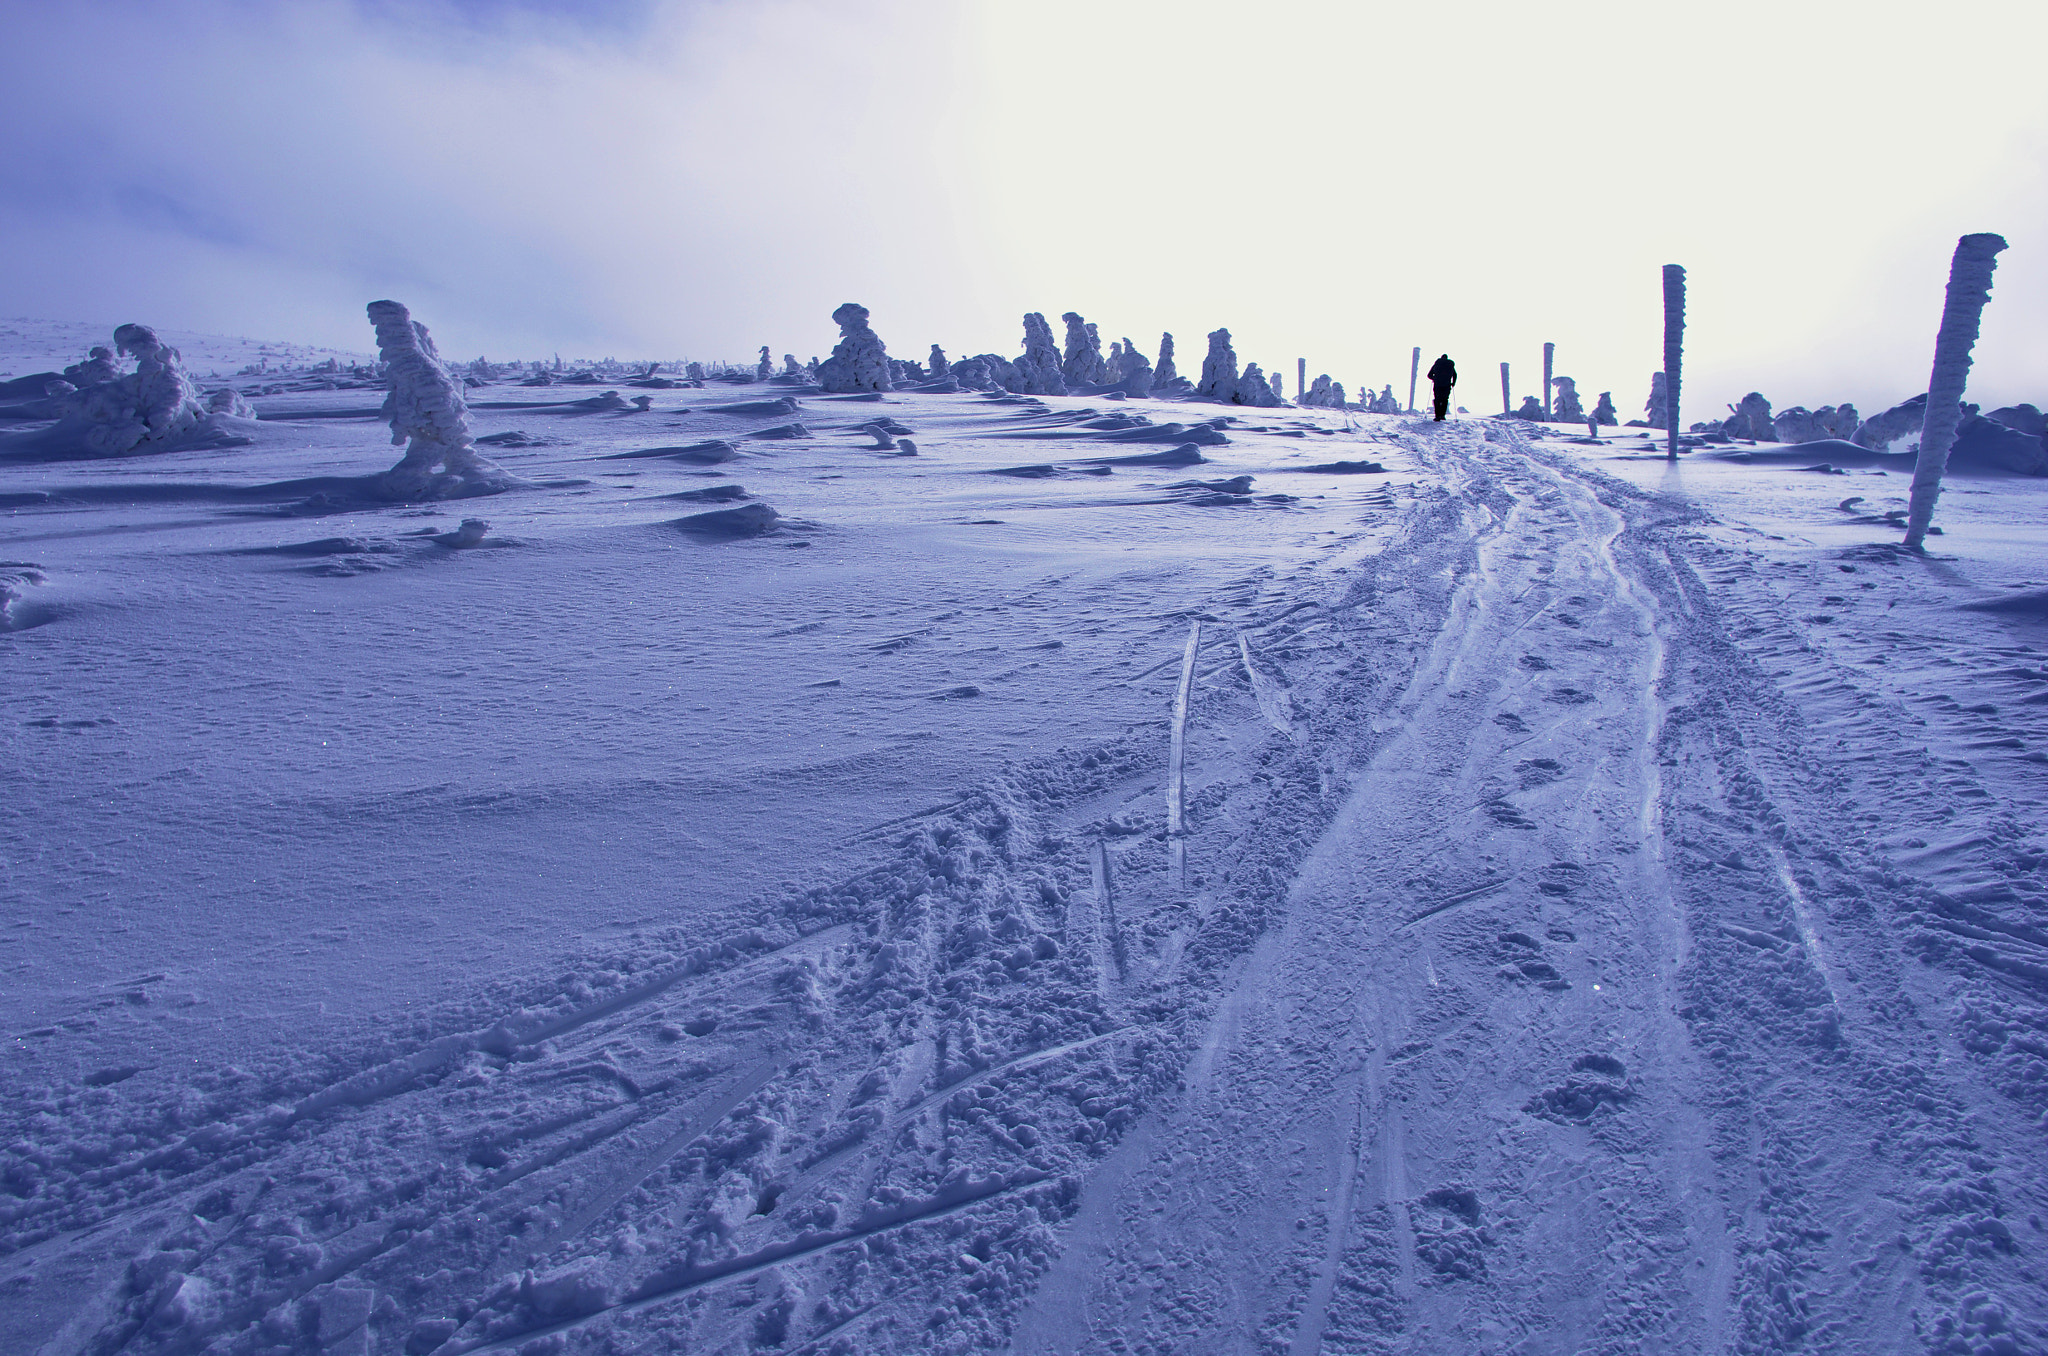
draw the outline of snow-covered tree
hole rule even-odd
[[[1049,325],[1042,313],[1032,312],[1024,316],[1024,352],[1014,363],[1019,384],[1007,388],[1022,393],[1036,394],[1065,395],[1066,387],[1061,368],[1061,355]]]
[[[381,492],[393,499],[446,498],[506,488],[515,482],[499,467],[475,453],[460,381],[442,365],[425,326],[412,320],[406,307],[392,300],[379,300],[367,306],[390,389],[380,413],[392,426],[392,443],[406,446],[405,455],[382,477]]]
[[[830,357],[820,364],[817,376],[823,390],[836,393],[854,393],[889,390],[892,386],[885,346],[868,324],[869,312],[866,307],[850,302],[836,308],[831,317],[840,326],[841,338]]]
[[[1158,360],[1154,367],[1154,381],[1156,385],[1166,385],[1180,380],[1174,357],[1174,340],[1171,332],[1163,332]]]
[[[1586,416],[1581,406],[1574,379],[1566,376],[1552,377],[1552,386],[1556,389],[1550,416],[1556,422],[1576,424],[1586,422]]]
[[[1599,395],[1592,417],[1597,425],[1618,426],[1618,412],[1613,403],[1611,392],[1603,391]]]
[[[1068,386],[1099,385],[1105,380],[1106,372],[1097,327],[1088,323],[1077,313],[1069,311],[1061,316],[1067,328],[1060,375]]]
[[[1208,334],[1209,345],[1195,393],[1205,399],[1234,403],[1239,386],[1238,363],[1227,327]]]

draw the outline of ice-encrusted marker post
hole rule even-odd
[[[1416,398],[1421,348],[1417,346],[1412,349],[1411,358],[1411,369],[1410,390],[1407,407],[1407,413],[1412,414],[1417,413],[1415,402]]]
[[[1297,358],[1297,403],[1308,393],[1308,380],[1306,374],[1306,358]]]
[[[1510,390],[1510,364],[1504,361],[1500,365],[1500,373],[1503,404],[1503,414],[1509,416],[1512,412],[1512,406]]]
[[[1544,416],[1547,421],[1553,413],[1552,394],[1555,344],[1547,341],[1543,347],[1543,403]]]
[[[1664,354],[1665,426],[1667,430],[1667,460],[1676,461],[1678,443],[1682,352],[1685,304],[1685,270],[1681,265],[1666,264],[1662,273],[1664,300]]]
[[[1167,834],[1169,846],[1169,886],[1177,890],[1185,884],[1184,765],[1186,728],[1191,702],[1195,665],[1201,638],[1201,623],[1197,621],[1192,622],[1184,653],[1181,673],[1173,704],[1167,795]]]
[[[1978,233],[1961,237],[1954,253],[1936,345],[1921,436],[1909,501],[1905,548],[1922,551],[1947,461],[1960,423],[1961,407],[1984,306],[1988,300],[1997,254],[2008,247],[2005,239],[1995,233]]]

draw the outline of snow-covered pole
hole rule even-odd
[[[1510,379],[1510,364],[1504,360],[1500,365],[1501,386],[1503,403],[1503,415],[1512,414]]]
[[[1667,434],[1667,460],[1676,461],[1680,424],[1680,390],[1685,301],[1685,270],[1681,265],[1663,265],[1665,410]]]
[[[1407,412],[1412,415],[1417,412],[1415,403],[1421,350],[1418,346],[1412,349],[1411,367],[1410,393],[1407,408]]]
[[[1954,252],[1930,379],[1925,414],[1909,501],[1906,549],[1923,551],[1946,463],[1961,420],[1961,406],[1983,309],[1988,299],[1997,254],[2008,247],[2006,240],[1997,234],[1981,233],[1962,236]]]
[[[1555,344],[1547,341],[1543,346],[1543,408],[1546,421],[1553,412],[1552,397],[1552,384]]]
[[[1308,390],[1306,374],[1306,358],[1297,358],[1297,403]]]

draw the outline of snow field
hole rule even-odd
[[[2022,597],[2032,484],[1955,481],[1940,513],[1955,560],[1903,560],[1835,505],[1840,479],[1707,462],[1624,461],[1514,424],[1243,411],[1188,466],[1111,464],[1206,406],[888,394],[882,406],[800,396],[804,436],[764,439],[791,411],[710,412],[724,394],[684,392],[647,414],[474,408],[506,469],[555,488],[464,503],[492,523],[481,549],[406,536],[453,509],[277,514],[307,494],[258,484],[374,469],[379,430],[273,402],[278,434],[249,451],[11,471],[10,554],[41,569],[39,622],[0,639],[38,709],[6,737],[28,790],[5,825],[13,944],[0,1321],[10,1349],[101,1352],[1956,1350],[2037,1337],[2042,1045],[2041,635],[2029,612],[1961,607]],[[765,536],[704,542],[672,525],[726,484],[781,514]],[[732,459],[594,458],[712,440]],[[885,412],[919,448],[899,457],[863,426]],[[1392,473],[1302,470],[1374,459]]]

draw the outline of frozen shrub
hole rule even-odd
[[[945,355],[939,345],[933,344],[930,349],[928,368],[928,377],[933,380],[943,379],[949,375],[949,365]]]
[[[63,372],[63,378],[77,388],[81,389],[115,379],[119,374],[112,350],[103,345],[90,348],[87,360],[66,367]]]
[[[1234,404],[1239,385],[1239,373],[1237,360],[1227,327],[1208,334],[1209,347],[1196,388],[1196,394],[1206,399]]]
[[[1546,416],[1541,402],[1535,396],[1531,395],[1525,397],[1520,407],[1512,417],[1529,421],[1542,422]]]
[[[854,393],[891,390],[888,359],[883,342],[868,325],[869,310],[849,301],[832,312],[832,318],[840,327],[841,337],[831,356],[819,365],[817,379],[825,392]]]
[[[1603,391],[1599,395],[1592,417],[1597,425],[1618,426],[1618,412],[1613,403],[1611,392]]]
[[[784,353],[783,357],[784,369],[782,375],[786,377],[803,377],[804,369],[793,354]]]
[[[1574,379],[1566,376],[1559,376],[1552,379],[1552,384],[1555,388],[1555,395],[1552,406],[1552,417],[1556,422],[1577,424],[1587,422],[1576,388]]]
[[[703,364],[696,362],[688,362],[685,369],[685,375],[688,380],[699,382],[706,380],[706,373]]]
[[[169,444],[214,431],[200,428],[212,412],[202,402],[196,385],[183,370],[176,350],[163,345],[151,328],[137,324],[124,324],[115,331],[115,346],[121,355],[137,359],[136,372],[110,378],[62,395],[58,426],[50,431],[57,441],[78,440],[89,455],[112,456],[150,450],[148,444]],[[84,376],[112,366],[112,358],[101,348],[80,367]]]
[[[1033,312],[1023,316],[1025,351],[1014,364],[1019,384],[1005,386],[1015,392],[1034,394],[1065,395],[1066,387],[1061,367],[1060,351],[1043,314]]]
[[[754,375],[756,381],[766,382],[773,374],[773,367],[768,346],[764,345],[760,347]]]
[[[207,401],[209,412],[216,415],[254,420],[257,416],[255,409],[240,392],[232,388],[221,388],[210,393]]]
[[[1751,392],[1744,397],[1739,405],[1730,405],[1731,415],[1723,424],[1724,432],[1731,437],[1747,438],[1756,441],[1772,441],[1775,434],[1770,402],[1758,392]]]
[[[392,424],[392,443],[406,445],[404,456],[382,477],[381,492],[392,499],[443,498],[505,489],[514,483],[499,467],[475,454],[460,381],[441,364],[425,326],[413,321],[404,306],[389,299],[370,303],[368,308],[390,389],[380,414]]]

